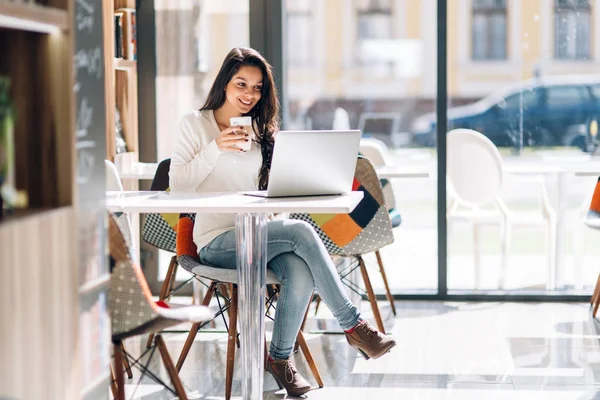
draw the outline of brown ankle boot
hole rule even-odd
[[[363,357],[368,360],[370,358],[376,359],[388,352],[396,345],[396,341],[392,337],[382,333],[370,326],[368,322],[363,320],[355,327],[352,333],[346,333],[346,338],[348,342],[352,347],[356,348]]]
[[[298,397],[306,393],[311,389],[310,385],[298,372],[294,366],[290,358],[278,360],[267,360],[267,371],[270,372],[280,389],[285,388],[287,394],[294,397]]]

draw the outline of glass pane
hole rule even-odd
[[[394,242],[380,250],[391,291],[397,293],[435,291],[437,287],[437,258],[436,179],[430,171],[435,171],[436,154],[435,150],[436,40],[436,0],[406,2],[398,10],[394,7],[402,2],[389,1],[304,0],[302,5],[311,10],[312,18],[298,19],[291,8],[287,13],[287,49],[293,51],[296,32],[310,32],[313,38],[310,42],[312,67],[293,61],[297,55],[290,55],[287,65],[288,88],[286,92],[289,117],[285,129],[360,129],[363,133],[361,152],[379,168],[387,165],[401,175],[383,182],[390,219],[401,224],[393,229]],[[376,293],[384,294],[384,286],[375,254],[364,255]],[[359,274],[355,282],[363,285]],[[422,25],[418,21],[429,21]],[[415,177],[410,171],[418,172]]]
[[[157,68],[156,89],[157,159],[161,160],[171,157],[173,145],[177,138],[177,127],[183,114],[193,109],[200,109],[225,56],[235,46],[249,46],[249,0],[230,0],[226,1],[198,0],[183,1],[177,0],[165,0],[155,2],[156,18],[156,64]],[[148,261],[148,265],[157,259],[159,280],[164,280],[172,253],[162,252]],[[177,279],[182,280],[189,276],[181,267],[177,274]]]
[[[591,25],[600,10],[580,1],[532,2],[525,0],[507,1],[506,19],[492,12],[465,10],[450,1],[448,13],[457,17],[448,20],[448,53],[449,129],[465,128],[475,131],[474,137],[487,139],[475,142],[472,136],[466,136],[466,147],[457,147],[450,138],[461,134],[454,132],[448,139],[448,282],[450,293],[481,291],[485,293],[505,290],[522,294],[559,293],[589,293],[597,278],[600,261],[600,233],[586,228],[581,222],[581,215],[587,211],[597,176],[579,176],[576,171],[600,167],[596,153],[598,120],[600,116],[600,75],[593,54],[597,41]],[[472,40],[472,59],[487,57],[495,61],[486,63],[472,62],[469,58],[468,39]],[[492,3],[481,1],[472,5],[489,7]],[[472,33],[458,27],[472,26]]]

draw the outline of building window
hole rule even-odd
[[[507,13],[506,0],[473,0],[472,37],[472,60],[505,60],[507,57]]]
[[[356,62],[361,65],[373,67],[376,69],[370,72],[384,75],[390,72],[393,67],[393,62],[375,57],[373,53],[377,53],[374,49],[367,46],[377,45],[377,41],[391,40],[392,36],[392,18],[393,14],[392,9],[391,0],[355,0],[356,20],[357,20],[356,31],[356,39],[359,51],[356,52]]]
[[[591,5],[589,0],[555,0],[555,27],[554,54],[556,59],[561,60],[589,60],[591,57]]]
[[[313,0],[287,0],[287,48],[288,52],[287,56],[290,66],[305,66],[314,64],[315,43],[314,40],[314,25],[312,21],[314,8],[319,5]]]

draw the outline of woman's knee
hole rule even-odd
[[[314,280],[311,272],[308,266],[303,259],[294,253],[288,252],[280,255],[275,258],[269,263],[271,268],[282,282],[285,287],[297,295],[310,295],[314,289]]]
[[[320,240],[313,226],[306,221],[298,220],[293,220],[293,223],[291,227],[292,235],[294,241],[298,246],[303,245],[313,245]]]

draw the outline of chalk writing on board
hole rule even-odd
[[[82,32],[85,28],[91,33],[93,33],[94,19],[94,12],[95,10],[93,5],[90,1],[84,0],[77,0],[77,11],[76,16],[77,30]]]
[[[92,124],[93,118],[93,110],[88,104],[87,98],[84,95],[81,99],[77,114],[76,135],[77,138],[85,138],[88,134],[88,130]]]
[[[102,79],[103,72],[102,63],[102,52],[100,46],[96,46],[95,48],[89,49],[81,49],[77,51],[74,58],[75,68],[78,69],[86,69],[91,76],[95,75],[96,79]]]
[[[77,156],[76,180],[78,184],[86,184],[92,179],[96,162],[96,158],[94,154],[94,148],[96,147],[96,143],[91,140],[80,140],[75,144]]]
[[[76,180],[80,194],[78,200],[80,204],[89,204],[97,201],[104,191],[103,169],[105,164],[101,162],[105,157],[105,139],[104,68],[103,40],[102,29],[102,5],[104,0],[74,0],[75,7],[74,11],[75,47],[72,60],[76,78],[73,88],[76,100],[77,108],[75,133],[76,139]]]

